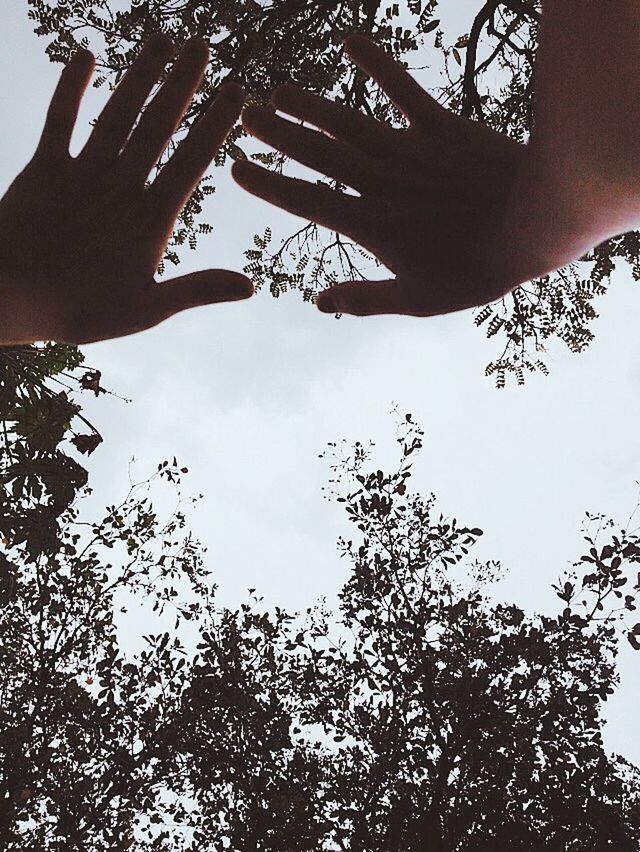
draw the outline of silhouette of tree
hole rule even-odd
[[[146,648],[129,664],[120,646],[118,618],[122,618],[130,599],[144,599],[160,617],[170,608],[179,620],[195,612],[180,600],[176,587],[181,579],[191,583],[206,598],[200,583],[200,555],[190,536],[183,533],[184,519],[180,504],[167,520],[160,521],[142,492],[144,485],[133,486],[122,504],[110,506],[101,520],[90,524],[78,518],[84,490],[62,514],[58,551],[31,557],[23,544],[12,545],[0,560],[10,564],[15,578],[10,594],[5,594],[0,613],[0,651],[2,676],[0,742],[0,847],[6,849],[71,850],[129,850],[135,842],[133,831],[141,816],[153,821],[159,785],[167,774],[162,765],[175,758],[165,746],[164,731],[184,679],[179,642],[148,635]],[[169,463],[160,465],[155,477],[176,483],[181,471]],[[140,841],[140,849],[167,848]]]
[[[47,52],[53,61],[66,61],[78,43],[89,44],[99,55],[97,84],[117,82],[134,55],[141,39],[161,29],[180,43],[194,33],[211,41],[213,57],[206,82],[185,119],[183,130],[197,119],[221,83],[232,77],[245,85],[251,102],[264,103],[277,85],[289,79],[318,93],[328,94],[386,122],[402,124],[401,115],[351,64],[342,61],[341,40],[347,32],[362,31],[411,67],[440,60],[446,83],[432,91],[445,106],[524,143],[531,129],[534,63],[540,15],[538,0],[479,0],[465,31],[448,44],[438,14],[447,15],[450,9],[440,0],[408,0],[401,2],[361,0],[288,0],[274,4],[232,0],[204,4],[187,0],[130,0],[124,3],[94,0],[73,3],[50,0],[28,0],[29,13],[38,34],[48,38]],[[528,371],[546,370],[543,354],[546,342],[557,337],[576,353],[591,343],[596,297],[605,294],[617,257],[630,264],[635,281],[640,279],[640,237],[635,231],[612,239],[597,247],[581,262],[523,286],[497,304],[475,311],[475,323],[503,342],[486,370],[501,388],[511,373],[521,385]],[[308,223],[286,238],[274,240],[271,228],[255,236],[244,270],[276,296],[290,289],[298,289],[307,301],[327,285],[339,280],[363,277],[363,252],[343,238]],[[204,197],[215,189],[209,176],[187,206],[165,257],[177,264],[179,245],[195,247],[199,235],[212,229],[201,214]],[[219,155],[217,164],[249,156],[278,170],[285,160],[275,153],[251,153],[243,148],[244,133],[238,126]]]
[[[87,481],[87,472],[73,456],[93,452],[102,439],[97,429],[83,417],[76,398],[79,391],[93,392],[96,396],[106,392],[100,385],[100,371],[81,368],[85,358],[76,348],[61,345],[47,344],[43,346],[0,347],[0,536],[16,545],[23,545],[27,559],[36,559],[44,554],[57,552],[59,547],[58,520]],[[0,575],[0,584],[8,581]]]
[[[219,608],[203,549],[188,531],[178,462],[164,462],[147,482],[132,487],[125,500],[92,524],[83,519],[81,494],[62,514],[58,550],[31,557],[24,542],[8,540],[3,559],[10,562],[16,579],[0,610],[1,689],[0,694],[0,834],[2,849],[75,850],[363,850],[598,849],[635,850],[640,839],[640,776],[636,766],[606,752],[601,736],[603,704],[618,685],[615,658],[621,636],[637,648],[640,625],[633,625],[640,537],[599,516],[587,516],[584,553],[554,587],[561,603],[558,613],[535,615],[490,596],[500,565],[473,560],[472,549],[481,531],[440,515],[433,495],[414,494],[408,486],[423,434],[408,415],[398,428],[399,464],[391,474],[375,469],[366,446],[333,445],[329,498],[340,501],[355,529],[339,546],[351,566],[334,615],[321,603],[301,614],[265,608],[255,589],[238,609]],[[161,483],[176,490],[176,508],[163,518],[152,500]]]

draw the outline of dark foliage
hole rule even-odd
[[[44,346],[0,347],[0,536],[15,545],[23,545],[26,559],[34,560],[45,554],[54,554],[60,546],[58,520],[87,481],[87,472],[69,452],[68,437],[80,453],[90,454],[102,440],[96,429],[84,419],[74,393],[82,389],[90,389],[97,395],[101,392],[99,371],[82,371],[83,355],[73,347],[48,344]],[[75,433],[81,422],[85,431]]]
[[[351,567],[335,617],[322,604],[301,614],[265,610],[254,590],[238,609],[219,608],[202,548],[187,531],[178,464],[164,462],[150,481],[133,487],[124,501],[95,523],[84,522],[80,497],[63,512],[58,548],[33,557],[19,539],[8,539],[3,560],[13,566],[13,587],[4,593],[0,615],[0,841],[4,850],[271,850],[478,850],[483,849],[636,850],[640,839],[640,777],[635,766],[606,752],[601,738],[602,706],[617,685],[615,657],[620,637],[636,646],[640,625],[634,625],[640,538],[599,517],[589,517],[585,553],[557,584],[560,611],[538,616],[489,597],[499,565],[474,561],[470,553],[481,531],[440,515],[433,497],[410,492],[411,465],[423,436],[408,416],[399,430],[400,463],[392,474],[372,468],[364,446],[334,446],[330,497],[342,502],[356,534],[339,544]],[[161,480],[176,491],[176,509],[163,519],[154,507],[149,489]]]

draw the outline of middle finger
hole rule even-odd
[[[128,180],[144,182],[151,170],[157,163],[178,126],[200,83],[209,59],[209,50],[207,44],[199,38],[192,38],[185,46],[163,85],[143,114],[120,157],[120,168]]]
[[[360,192],[374,187],[381,179],[379,164],[365,153],[359,151],[346,144],[330,138],[324,134],[283,119],[277,116],[270,110],[258,107],[245,108],[242,118],[243,126],[253,135],[267,144],[304,165]]]
[[[353,145],[373,156],[385,157],[392,154],[397,144],[397,131],[390,126],[373,118],[364,115],[355,108],[335,102],[329,99],[306,91],[290,84],[284,84],[273,92],[271,100],[276,109],[314,125],[338,140]]]
[[[117,157],[125,143],[138,116],[153,87],[156,83],[172,53],[172,42],[166,35],[157,35],[146,44],[119,84],[100,115],[91,135],[84,148],[81,156],[108,160]]]

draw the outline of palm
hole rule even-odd
[[[351,37],[346,48],[360,67],[377,80],[410,121],[408,129],[393,129],[348,108],[288,86],[277,91],[272,100],[277,109],[317,126],[322,134],[280,118],[265,109],[246,109],[242,122],[251,133],[286,154],[356,190],[360,196],[348,195],[320,186],[274,174],[249,163],[234,164],[234,178],[249,191],[285,209],[343,233],[370,250],[397,276],[388,282],[346,282],[325,290],[318,299],[320,309],[358,314],[393,313],[424,315],[444,313],[483,304],[507,293],[516,282],[499,274],[499,264],[487,249],[503,219],[525,148],[511,139],[445,110],[384,52],[362,37]]]
[[[0,202],[0,297],[6,307],[0,320],[0,340],[4,343],[26,343],[44,339],[76,344],[121,336],[152,326],[178,311],[199,304],[246,297],[253,291],[246,277],[221,270],[208,270],[158,285],[153,277],[172,231],[175,219],[239,114],[243,96],[238,87],[229,87],[192,131],[151,186],[147,186],[147,176],[157,162],[200,81],[209,54],[203,42],[192,41],[182,53],[161,89],[134,127],[143,104],[173,50],[169,41],[161,37],[146,47],[111,98],[83,151],[75,159],[69,156],[68,145],[82,93],[92,72],[93,56],[81,51],[66,69],[52,101],[42,139],[34,157]]]

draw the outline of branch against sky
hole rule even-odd
[[[78,43],[90,44],[97,52],[101,82],[116,83],[130,61],[141,38],[162,29],[179,44],[195,33],[210,41],[213,57],[204,85],[185,119],[185,128],[197,119],[224,80],[235,79],[245,86],[251,103],[265,103],[280,82],[293,82],[316,93],[329,95],[370,115],[399,127],[403,119],[378,89],[342,59],[343,36],[356,30],[372,36],[375,42],[414,68],[441,63],[446,83],[431,91],[444,106],[524,143],[531,129],[534,63],[540,16],[536,0],[480,1],[457,37],[447,45],[442,21],[451,12],[444,0],[408,0],[399,4],[351,1],[314,3],[295,0],[273,5],[231,0],[205,6],[191,2],[138,0],[112,7],[107,0],[89,0],[80,6],[61,6],[48,0],[27,0],[37,33],[46,37],[51,59],[65,61]],[[582,261],[518,288],[511,295],[475,312],[474,322],[500,343],[486,371],[502,387],[510,373],[522,384],[528,371],[546,370],[544,351],[548,343],[559,338],[575,353],[584,350],[594,337],[590,325],[596,317],[595,300],[605,293],[617,257],[629,262],[635,279],[640,280],[640,240],[636,231],[603,242]],[[247,251],[246,271],[259,286],[268,286],[275,297],[290,289],[298,289],[307,301],[336,280],[366,277],[374,261],[346,239],[305,224],[286,238],[274,237],[282,228],[266,227]],[[183,213],[164,260],[177,263],[181,245],[196,246],[198,236],[211,228],[202,215],[203,198],[213,190],[212,176],[207,176]],[[267,151],[250,154],[240,126],[231,134],[216,163],[248,157],[277,170],[283,167],[282,157]]]
[[[602,740],[602,707],[619,683],[614,659],[621,641],[637,642],[635,574],[640,560],[640,537],[599,517],[589,517],[585,553],[557,582],[558,610],[540,616],[490,596],[501,566],[474,560],[473,548],[482,531],[441,514],[433,495],[411,491],[412,464],[422,445],[422,432],[408,414],[397,426],[398,463],[387,471],[377,469],[366,445],[332,444],[328,497],[343,506],[349,530],[339,548],[351,566],[335,614],[321,603],[300,614],[266,608],[255,588],[237,609],[220,607],[204,550],[190,533],[180,465],[169,460],[96,519],[87,517],[80,494],[63,514],[58,546],[32,558],[18,537],[7,538],[0,552],[0,842],[7,852],[33,848],[46,852],[111,849],[138,852],[188,852],[358,849],[367,852],[433,849],[552,848],[636,850],[640,834],[640,772],[624,758],[608,754]],[[155,503],[168,489],[172,498],[162,512]]]

